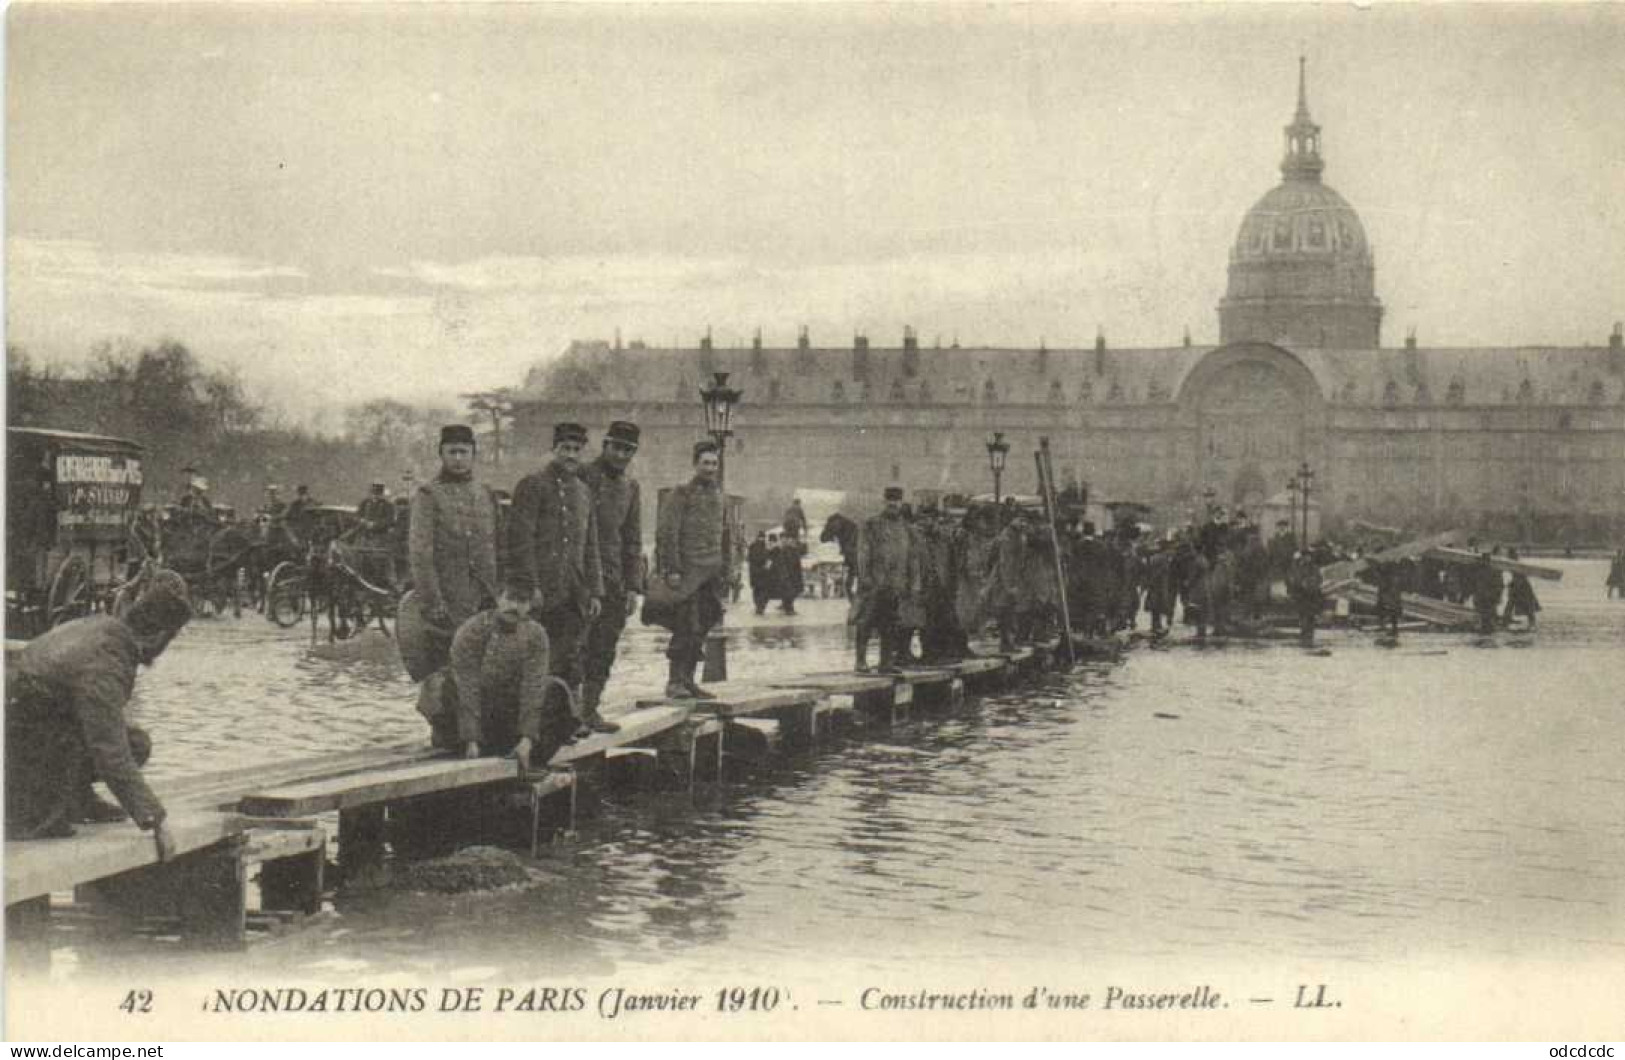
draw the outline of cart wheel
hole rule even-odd
[[[88,569],[83,559],[76,555],[64,560],[53,577],[48,595],[47,626],[52,627],[64,622],[90,614],[91,602]]]
[[[271,621],[283,628],[290,628],[299,622],[304,612],[305,604],[306,576],[301,567],[290,561],[284,561],[271,572],[266,591],[266,612]]]

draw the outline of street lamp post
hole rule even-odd
[[[1314,475],[1307,462],[1302,462],[1297,474],[1299,486],[1303,524],[1302,542],[1306,548],[1310,537],[1310,500]]]
[[[736,525],[734,510],[728,500],[725,475],[725,457],[727,441],[732,435],[731,419],[734,408],[742,399],[742,391],[727,386],[729,372],[714,372],[711,384],[699,391],[704,410],[706,430],[717,446],[718,464],[718,488],[721,495],[727,533],[732,536],[740,528]],[[719,630],[713,629],[707,637],[704,648],[703,680],[710,682],[726,681],[728,677],[726,638]]]
[[[732,436],[731,418],[734,407],[742,398],[742,392],[727,386],[728,372],[715,372],[711,384],[699,392],[703,404],[707,431],[718,447],[719,472],[719,487],[725,491],[725,456],[727,439]]]
[[[996,505],[1002,503],[1001,488],[1002,476],[1010,446],[1004,439],[1003,432],[994,432],[993,436],[986,444],[994,485],[994,501]]]
[[[1298,538],[1299,516],[1299,478],[1295,473],[1289,480],[1287,488],[1289,494],[1290,510],[1290,521],[1291,531],[1300,548],[1303,542]]]

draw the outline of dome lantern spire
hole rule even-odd
[[[1319,153],[1320,126],[1314,123],[1308,110],[1306,84],[1306,59],[1300,55],[1300,65],[1297,107],[1292,123],[1285,127],[1286,153],[1281,165],[1282,176],[1287,180],[1318,181],[1325,165]]]

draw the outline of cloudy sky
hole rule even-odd
[[[380,394],[419,399],[510,383],[578,337],[693,343],[709,324],[719,343],[745,342],[758,326],[770,344],[789,344],[804,323],[817,343],[846,344],[857,329],[888,345],[911,323],[926,342],[1090,344],[1098,324],[1115,346],[1215,341],[1228,248],[1244,211],[1275,182],[1302,51],[1331,183],[1359,210],[1374,246],[1388,343],[1415,327],[1425,345],[1598,344],[1625,310],[1625,6],[1034,6],[201,5],[11,6],[7,25],[7,339],[46,359],[73,364],[98,340],[182,339],[209,360],[235,365],[263,396],[304,407]]]

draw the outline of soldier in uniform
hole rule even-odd
[[[991,571],[996,558],[998,511],[990,506],[978,505],[970,508],[965,514],[960,531],[953,539],[953,581],[956,624],[967,637],[980,634],[987,621],[985,603]]]
[[[587,443],[587,429],[576,423],[555,424],[551,460],[539,470],[526,476],[516,485],[509,517],[506,579],[511,595],[530,602],[530,614],[546,629],[551,647],[551,671],[573,690],[582,683],[582,646],[584,633],[603,611],[604,583],[594,495],[582,476],[581,455]]]
[[[915,526],[920,556],[921,582],[920,606],[922,655],[925,662],[946,662],[963,658],[968,652],[967,638],[957,619],[954,604],[954,577],[952,531],[935,501],[928,501],[923,505]]]
[[[478,612],[459,627],[451,646],[451,667],[458,692],[456,711],[436,727],[434,744],[463,752],[466,758],[510,753],[528,771],[533,760],[544,765],[575,730],[576,722],[562,704],[546,695],[551,686],[549,640],[544,628],[526,615],[528,600],[514,597],[504,591],[495,609]]]
[[[612,421],[603,440],[599,457],[588,465],[581,476],[593,493],[604,590],[603,608],[588,630],[584,651],[584,681],[582,689],[582,717],[585,724],[600,732],[615,732],[620,727],[603,719],[598,709],[628,617],[635,611],[642,585],[641,491],[639,482],[627,472],[639,446],[640,432],[636,425],[625,421]]]
[[[439,447],[441,471],[413,495],[409,517],[408,556],[415,607],[402,609],[399,642],[408,673],[424,682],[417,709],[435,726],[452,707],[443,696],[443,676],[455,630],[494,598],[497,579],[496,500],[492,489],[474,478],[476,443],[471,427],[455,423],[442,428]],[[421,637],[414,635],[413,625],[420,626]]]
[[[693,446],[693,478],[673,488],[660,512],[654,570],[663,583],[665,622],[673,633],[667,648],[668,678],[665,694],[670,699],[716,698],[696,683],[694,675],[704,656],[706,635],[721,619],[732,565],[730,553],[733,545],[727,534],[726,501],[720,486],[720,455],[715,441],[703,440]]]
[[[1300,640],[1306,645],[1313,643],[1317,621],[1324,601],[1320,568],[1313,556],[1307,550],[1296,553],[1288,578],[1287,587],[1298,616]]]
[[[907,645],[902,640],[902,612],[909,599],[919,589],[920,575],[918,552],[913,529],[903,517],[903,489],[890,485],[884,491],[885,510],[865,521],[860,535],[858,563],[858,603],[855,615],[856,627],[855,670],[868,673],[867,648],[871,634],[878,633],[880,642],[879,672],[897,673],[897,660],[907,653]]]
[[[127,725],[125,712],[140,665],[150,666],[192,616],[185,584],[178,574],[161,570],[122,618],[102,613],[64,623],[29,641],[8,664],[5,716],[5,827],[7,840],[72,836],[77,822],[132,819],[139,828],[153,832],[159,861],[174,856],[175,842],[165,822],[167,812],[138,771],[150,753],[150,742],[142,731]],[[90,784],[99,778],[120,802],[116,807],[97,798]]]

